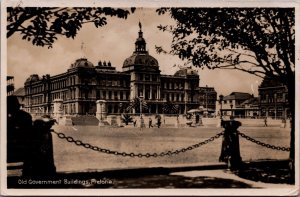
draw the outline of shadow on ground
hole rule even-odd
[[[258,182],[258,181],[266,183],[272,183],[289,184],[293,184],[295,183],[293,177],[294,172],[291,172],[289,164],[289,160],[268,160],[266,161],[262,161],[248,162],[244,163],[243,167],[239,170],[234,171],[233,173],[242,178]]]
[[[137,188],[141,189],[146,188],[253,188],[253,186],[241,181],[223,178],[211,177],[204,176],[190,177],[171,175],[171,173],[177,172],[209,170],[226,169],[227,165],[212,165],[210,166],[200,166],[188,167],[166,168],[161,167],[153,168],[132,169],[120,170],[116,170],[97,172],[59,173],[52,177],[45,178],[37,177],[28,178],[15,176],[8,177],[8,188],[61,188]],[[260,161],[246,162],[242,165],[240,170],[233,171],[234,174],[242,178],[258,182],[293,184],[291,177],[291,173],[289,169],[289,162],[287,161],[269,160],[271,161]]]

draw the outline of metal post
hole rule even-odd
[[[222,95],[219,96],[220,112],[220,118],[222,122],[222,103],[224,96]]]
[[[208,96],[207,93],[207,89],[205,90],[206,94],[206,116],[208,116],[208,109],[207,96]],[[207,88],[207,85],[206,86]]]
[[[141,129],[144,125],[144,123],[142,115],[142,102],[143,96],[138,97],[140,98],[140,127]]]
[[[275,112],[274,110],[275,114],[274,113],[275,117],[275,121],[277,117],[276,118],[277,114],[277,108],[276,103],[277,105],[276,101],[277,103],[276,99],[277,101],[277,96],[275,92],[274,96],[275,108]]]
[[[103,120],[102,117],[102,104],[104,103],[100,102],[100,120],[102,121]]]

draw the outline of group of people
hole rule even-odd
[[[157,126],[159,129],[161,125],[161,119],[159,118],[156,119],[157,121],[155,125],[153,125],[153,122],[151,117],[149,117],[148,123],[148,127],[151,128],[155,126]],[[137,125],[137,120],[133,120],[133,126],[136,127]]]

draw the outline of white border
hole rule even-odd
[[[181,0],[167,0],[163,1],[157,0],[148,1],[144,0],[129,0],[125,1],[117,0],[101,0],[97,1],[87,0],[69,0],[65,1],[55,0],[41,0],[37,1],[23,0],[6,0],[1,3],[1,24],[2,28],[1,35],[1,105],[0,107],[1,111],[0,115],[1,119],[1,135],[0,139],[1,145],[1,195],[49,195],[59,195],[63,196],[68,195],[80,196],[87,195],[106,195],[111,196],[120,195],[130,195],[134,196],[149,195],[172,195],[176,196],[181,195],[227,195],[225,196],[248,195],[259,196],[264,195],[268,196],[295,195],[299,194],[299,131],[300,121],[299,117],[300,107],[300,101],[299,97],[300,93],[299,83],[300,77],[299,68],[296,69],[296,99],[295,133],[296,145],[295,149],[296,159],[295,163],[296,169],[296,183],[294,187],[289,188],[255,189],[7,189],[6,180],[7,175],[6,166],[6,155],[5,151],[6,141],[6,93],[7,59],[7,42],[5,28],[6,30],[6,7],[13,6],[27,6],[38,7],[42,6],[49,7],[55,6],[62,7],[75,6],[90,7],[102,7],[106,6],[113,7],[195,7],[296,7],[296,24],[300,24],[300,9],[298,1],[277,1],[273,0],[265,1],[255,1],[249,0],[237,1],[225,1],[191,0],[187,1]],[[300,61],[299,57],[300,51],[300,47],[296,44],[296,62],[295,65],[299,65]],[[299,34],[300,30],[299,25],[296,25],[296,43],[299,41]]]

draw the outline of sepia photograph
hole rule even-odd
[[[228,6],[218,3],[204,6],[200,4],[168,3],[141,4],[123,1],[118,4],[97,2],[82,4],[42,3],[8,0],[1,3],[1,195],[8,195],[156,195],[299,195],[299,108],[298,103],[299,89],[296,85],[299,73],[295,65],[299,61],[296,42],[297,33],[296,18],[299,22],[296,4],[268,4],[245,6],[241,3]]]

